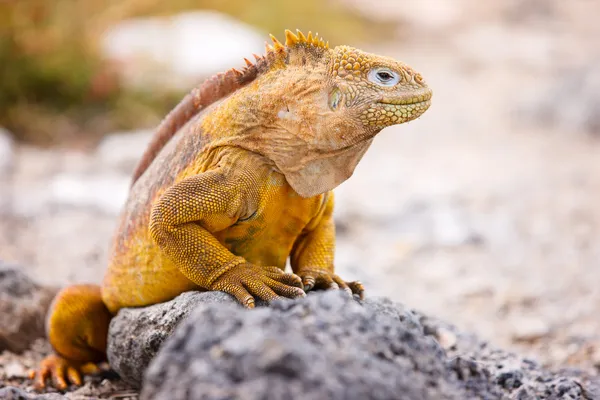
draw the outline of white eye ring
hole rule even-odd
[[[393,71],[388,68],[375,68],[370,70],[368,74],[368,79],[372,82],[377,84],[381,86],[389,87],[394,86],[401,80],[399,74]]]

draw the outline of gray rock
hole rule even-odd
[[[264,51],[265,36],[256,31],[253,27],[224,14],[213,11],[191,11],[165,17],[140,17],[122,21],[105,31],[102,38],[101,48],[105,57],[117,61],[121,67],[119,72],[125,84],[146,90],[154,88],[188,90],[208,76],[243,64],[243,57]]]
[[[150,141],[154,132],[153,130],[139,130],[127,132],[118,132],[105,136],[97,147],[95,155],[98,163],[105,168],[120,172],[130,176]]]
[[[5,174],[9,172],[13,168],[14,160],[14,142],[10,133],[4,128],[0,127],[0,179]]]
[[[566,69],[557,70],[554,78],[546,87],[542,86],[540,90],[533,92],[518,104],[518,111],[525,119],[538,123],[543,127],[554,128],[558,127],[570,132],[584,132],[593,135],[600,135],[600,115],[598,111],[600,107],[600,59],[594,59],[584,65]]]
[[[298,301],[277,301],[272,306],[247,311],[234,304],[200,304],[187,320],[182,323],[151,364],[146,374],[141,399],[215,399],[220,398],[271,399],[394,399],[401,395],[402,399],[465,399],[466,394],[455,377],[446,367],[445,354],[432,338],[425,336],[410,312],[394,310],[391,303],[378,304],[368,303],[364,308],[350,298],[338,292],[326,292]]]
[[[9,387],[0,388],[0,399],[5,400],[64,400],[68,398],[56,393],[40,394],[30,393],[16,387]]]
[[[393,0],[377,2],[377,7],[371,7],[368,1],[352,0],[341,0],[342,3],[346,3],[354,10],[365,16],[370,20],[397,24],[402,27],[411,31],[419,30],[419,32],[444,32],[447,36],[448,29],[452,30],[452,26],[461,21],[461,14],[460,4],[453,2],[447,2],[425,1],[413,2],[410,7],[398,7],[398,3]]]
[[[44,336],[44,330],[45,316],[51,301],[56,293],[56,289],[42,286],[35,283],[16,267],[5,264],[0,261],[0,350],[9,350],[13,352],[20,352],[28,348],[35,339]]]
[[[462,332],[452,325],[424,315],[387,299],[373,298],[358,302],[338,292],[312,293],[305,299],[296,301],[284,300],[250,311],[243,309],[228,295],[218,292],[187,292],[169,302],[144,308],[121,310],[111,323],[109,338],[109,359],[114,369],[128,382],[139,386],[145,370],[141,399],[148,399],[291,399],[320,398],[335,399],[531,399],[599,399],[598,381],[579,370],[551,372],[535,362],[493,347],[471,334]]]
[[[9,212],[10,208],[12,194],[10,188],[11,176],[14,169],[14,147],[13,140],[9,132],[0,126],[0,208],[0,216]]]
[[[124,174],[117,173],[88,174],[73,174],[65,173],[57,175],[44,184],[45,190],[49,191],[50,195],[46,197],[45,202],[40,208],[46,208],[50,205],[57,207],[80,208],[84,209],[86,208],[96,210],[109,215],[118,215],[126,201],[130,184],[130,177]]]
[[[434,318],[422,316],[421,321],[425,333],[437,338],[440,333],[446,334],[450,331],[456,339],[455,345],[447,349],[448,366],[458,377],[472,394],[481,396],[481,393],[490,392],[503,398],[522,399],[600,399],[600,380],[580,370],[574,369],[567,371],[550,371],[541,367],[537,362],[494,347],[471,334],[461,332],[455,327]]]
[[[361,303],[365,308],[367,312],[373,315],[390,317],[394,319],[397,319],[408,327],[421,331],[424,330],[420,322],[421,315],[414,310],[408,308],[401,304],[394,302],[387,298],[381,297],[379,298],[368,298],[361,302]]]
[[[36,218],[55,214],[57,210],[86,210],[92,215],[102,215],[116,217],[122,209],[127,197],[131,179],[127,175],[111,171],[98,173],[58,173],[27,187],[26,190],[16,190],[13,194],[10,210],[10,214],[25,218]]]
[[[173,331],[180,321],[186,317],[200,304],[215,304],[232,303],[231,297],[222,292],[188,292],[182,294],[172,301],[144,308],[128,308],[120,310],[117,316],[111,321],[107,352],[108,359],[111,366],[125,381],[135,387],[141,387],[143,373],[160,348],[162,344]]]

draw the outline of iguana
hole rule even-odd
[[[49,378],[58,389],[82,384],[82,375],[95,371],[97,362],[104,361],[109,321],[120,309],[164,302],[187,290],[219,290],[233,295],[244,307],[253,308],[257,298],[268,302],[281,297],[296,298],[313,289],[339,289],[362,296],[364,287],[358,282],[346,282],[334,273],[335,228],[332,216],[334,204],[333,189],[349,177],[377,133],[388,126],[414,120],[429,108],[432,93],[419,74],[403,63],[346,46],[331,47],[316,35],[287,31],[284,45],[272,36],[264,56],[258,56],[241,71],[234,69],[210,79],[189,94],[162,122],[139,164],[113,241],[108,268],[102,285],[74,285],[61,290],[52,303],[47,322],[47,335],[56,353],[46,358],[31,376],[37,389],[44,388]],[[284,273],[288,257],[293,273]]]

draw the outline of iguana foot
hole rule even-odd
[[[54,354],[45,358],[40,364],[39,369],[29,371],[29,378],[33,380],[35,390],[40,391],[44,390],[47,386],[47,380],[50,379],[52,386],[60,390],[65,390],[70,384],[80,386],[83,384],[82,376],[87,375],[94,374],[100,371],[99,367],[93,363],[83,363],[68,360],[60,356]]]
[[[296,273],[301,277],[304,290],[307,292],[313,289],[338,289],[343,290],[351,295],[357,294],[362,299],[364,296],[364,287],[359,281],[347,282],[342,279],[337,275],[330,271],[319,269],[304,269]]]
[[[303,289],[302,280],[297,275],[283,272],[280,268],[274,267],[260,267],[249,263],[245,263],[237,266],[226,272],[217,279],[209,289],[223,291],[232,295],[244,306],[248,308],[255,308],[255,298],[270,302],[281,297],[292,298],[304,297],[306,295]]]

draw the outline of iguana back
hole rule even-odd
[[[217,74],[207,80],[187,94],[179,104],[161,121],[144,153],[138,163],[133,173],[131,187],[148,168],[158,154],[166,144],[181,128],[203,109],[227,96],[255,79],[259,72],[266,68],[266,58],[255,55],[256,63],[244,58],[247,66],[241,71],[234,68],[222,73]]]

